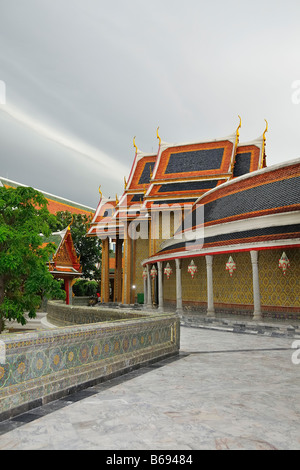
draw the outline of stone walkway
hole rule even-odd
[[[229,449],[300,449],[300,402],[299,398],[300,366],[293,363],[292,357],[300,358],[292,347],[295,341],[299,343],[295,338],[267,336],[260,334],[240,334],[229,331],[183,327],[181,329],[181,351],[179,356],[138,370],[31,411],[0,424],[0,450],[30,450],[34,449],[57,450],[85,449],[124,450],[174,450]]]

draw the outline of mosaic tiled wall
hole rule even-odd
[[[199,257],[194,259],[194,262],[197,267],[197,271],[194,275],[194,278],[192,278],[190,273],[188,273],[188,266],[192,259],[183,259],[181,264],[182,280],[182,296],[183,302],[206,302],[207,296],[207,287],[206,268],[205,257]]]
[[[19,335],[3,336],[6,352],[6,359],[4,364],[0,364],[0,418],[5,419],[8,414],[13,415],[14,410],[27,404],[41,400],[45,403],[54,397],[66,395],[69,389],[83,384],[90,383],[101,378],[108,377],[130,367],[136,367],[141,364],[150,361],[172,354],[177,354],[179,349],[179,320],[177,316],[169,314],[157,316],[153,315],[137,320],[119,321],[107,323],[60,328]]]
[[[213,257],[213,278],[214,302],[219,303],[223,303],[231,305],[236,304],[253,305],[253,290],[252,267],[251,260],[249,252],[241,252],[239,253],[233,253],[232,256],[236,264],[236,269],[231,278],[226,268],[226,264],[229,258],[230,254],[221,254]]]
[[[283,252],[282,248],[281,250],[268,250],[259,252],[259,274],[262,305],[268,306],[297,307],[300,309],[300,249],[289,249],[285,250],[287,256],[290,262],[290,266],[284,276],[282,271],[279,267],[279,260]]]
[[[61,301],[49,301],[47,304],[47,320],[52,324],[59,327],[70,326],[78,324],[85,324],[111,321],[145,317],[147,315],[137,311],[128,311],[113,309],[101,308],[101,303],[91,308],[85,305],[74,305],[70,306]]]
[[[169,263],[171,268],[173,272],[170,276],[168,280],[164,274],[163,279],[164,299],[164,301],[168,302],[169,301],[175,301],[176,297],[176,272],[175,261],[171,260]],[[163,263],[163,269],[166,265],[166,263]]]

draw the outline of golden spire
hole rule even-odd
[[[71,229],[71,225],[73,224],[74,218],[74,214],[72,214],[72,218],[70,223],[67,228],[68,231],[72,230]]]
[[[118,196],[116,193],[116,205],[120,204],[119,203]]]
[[[124,187],[125,191],[127,187],[127,183],[125,175],[124,177]]]
[[[133,138],[133,146],[135,147],[136,151],[137,154],[138,150],[138,149],[135,142],[136,136]]]
[[[239,130],[241,127],[241,118],[238,114],[239,119],[239,123],[238,127],[236,131],[236,149],[239,142]]]
[[[159,140],[159,145],[161,145],[161,139],[158,133],[159,127],[157,127],[157,137]]]
[[[232,160],[231,169],[231,173],[232,173],[231,177],[233,177],[233,172],[236,159],[236,154],[237,148],[239,141],[239,130],[241,127],[241,119],[240,115],[238,115],[239,119],[239,124],[236,131],[236,137],[234,153]]]
[[[266,140],[266,136],[265,136],[268,131],[268,123],[266,119],[265,118],[266,126],[266,127],[263,134],[262,152],[261,157],[261,163],[260,168],[264,168],[263,167],[265,160],[265,152]]]
[[[101,189],[101,184],[99,187],[99,193],[101,197],[101,199],[103,195]]]

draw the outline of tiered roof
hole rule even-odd
[[[99,187],[100,196],[100,200],[94,215],[92,222],[88,231],[87,236],[101,236],[101,225],[104,225],[103,230],[107,229],[108,226],[112,227],[113,225],[117,229],[119,225],[114,217],[118,200],[112,200],[104,198]]]
[[[167,260],[175,257],[196,256],[221,252],[231,252],[244,250],[276,247],[287,246],[300,246],[300,158],[286,163],[263,169],[233,179],[223,185],[209,191],[195,203],[192,210],[184,221],[183,230],[179,229],[173,238],[163,243],[160,250],[148,261]],[[201,204],[204,208],[204,220],[197,220],[196,213]]]
[[[239,144],[239,131],[241,124],[241,119],[236,132],[224,138],[207,141],[177,144],[162,142],[157,130],[157,136],[159,140],[159,146],[157,154],[146,154],[138,149],[134,139],[135,155],[133,164],[127,181],[121,198],[114,201],[101,199],[88,235],[92,236],[101,234],[106,236],[123,230],[122,220],[136,218],[137,214],[141,217],[148,217],[149,210],[161,209],[161,205],[165,204],[169,205],[173,204],[192,207],[195,201],[207,192],[240,175],[254,171],[265,166],[265,135],[267,128],[262,136],[254,141],[244,144]],[[114,209],[110,211],[106,211],[106,205]]]
[[[160,204],[192,204],[197,198],[208,190],[228,180],[231,175],[230,171],[235,151],[236,133],[226,138],[208,142],[181,144],[173,144],[161,143],[149,188],[145,196],[146,208]]]

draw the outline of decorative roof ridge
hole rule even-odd
[[[100,211],[102,207],[106,204],[111,203],[109,204],[114,204],[116,201],[110,199],[105,197],[103,197],[101,189],[100,190],[101,186],[99,186],[100,200],[96,209],[94,213],[93,218],[90,225],[92,226],[97,222],[95,222],[100,214]]]
[[[228,135],[220,138],[210,139],[206,139],[199,141],[195,141],[171,143],[169,142],[161,141],[161,147],[166,146],[167,148],[170,147],[177,147],[184,146],[201,144],[226,141],[230,141],[235,142],[236,138],[236,132],[233,133]]]
[[[126,177],[124,177],[124,188],[126,192],[127,187],[129,187],[131,183],[136,170],[137,164],[142,158],[149,157],[155,157],[158,155],[155,153],[148,153],[144,152],[139,149],[138,148],[135,141],[136,137],[134,137],[133,140],[133,145],[135,148],[135,155],[134,159],[129,175],[128,179],[126,182]]]
[[[257,138],[250,141],[239,143],[237,147],[238,148],[246,146],[254,145],[260,148],[260,149],[262,148],[263,140],[263,133],[261,136],[257,137]]]
[[[173,179],[159,179],[151,180],[151,185],[160,185],[178,183],[183,182],[181,183],[188,182],[198,181],[209,180],[214,180],[225,179],[231,176],[231,173],[227,172],[225,173],[221,173],[217,175],[204,175],[196,176],[180,177]],[[147,193],[148,195],[148,191],[147,189]],[[150,190],[150,185],[149,188]]]
[[[197,199],[194,204],[196,204],[202,200],[205,197],[216,191],[219,191],[220,189],[230,185],[235,184],[243,180],[247,179],[252,178],[260,174],[271,172],[285,167],[292,166],[296,164],[300,164],[300,157],[298,157],[298,158],[281,163],[272,165],[268,167],[262,168],[259,169],[249,173],[247,173],[225,182],[215,188],[212,189],[208,191]]]

